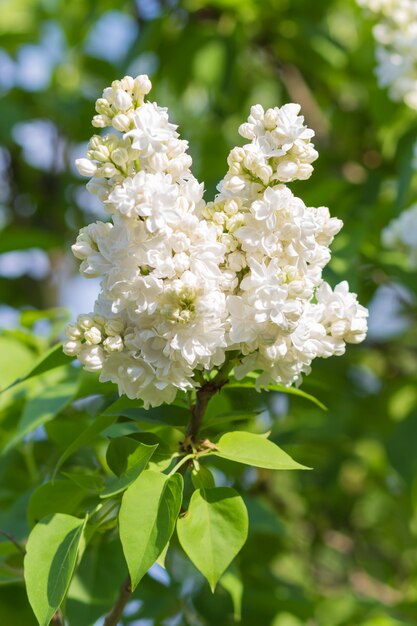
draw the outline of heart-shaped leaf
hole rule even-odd
[[[207,579],[213,592],[219,579],[243,546],[246,540],[248,531],[248,517],[246,508],[242,499],[234,489],[227,487],[218,487],[213,489],[198,490],[194,492],[190,501],[188,512],[178,520],[177,525],[178,538],[185,552],[194,564]]]

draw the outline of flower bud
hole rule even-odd
[[[89,329],[93,326],[93,320],[91,315],[86,314],[82,314],[77,317],[77,323],[80,328],[85,331]]]
[[[243,137],[249,140],[253,140],[256,136],[252,129],[252,125],[247,123],[244,123],[240,125],[238,129],[238,133]]]
[[[148,160],[149,165],[154,171],[158,172],[162,172],[168,169],[169,161],[167,154],[159,152],[160,153],[155,153],[150,156]]]
[[[232,176],[229,180],[225,180],[224,187],[228,190],[233,193],[237,193],[245,188],[245,181],[242,177],[236,176]]]
[[[114,105],[119,111],[124,112],[128,110],[132,107],[132,101],[131,96],[122,89],[117,89],[117,90],[114,96]]]
[[[108,352],[120,352],[122,351],[124,346],[122,338],[118,335],[114,335],[116,336],[108,337],[103,343],[104,348]]]
[[[92,120],[92,125],[97,128],[104,128],[110,125],[111,121],[110,117],[103,115],[95,115]]]
[[[125,76],[120,82],[120,88],[130,93],[132,93],[135,85],[134,80],[131,76]]]
[[[151,81],[147,75],[140,75],[135,78],[134,83],[134,93],[137,98],[140,95],[146,95],[151,91],[152,85]]]
[[[106,163],[104,166],[98,169],[97,174],[105,178],[111,178],[117,174],[118,173],[116,167],[111,163]]]
[[[84,366],[87,371],[92,371],[92,372],[101,370],[105,359],[105,353],[101,346],[95,346],[90,346],[84,347],[78,356],[79,360]]]
[[[100,330],[96,326],[92,326],[89,330],[85,332],[84,337],[87,342],[87,343],[94,344],[100,344],[102,340],[102,335]]]
[[[68,324],[65,329],[65,334],[67,338],[73,340],[80,339],[82,335],[82,333],[76,324]]]
[[[284,160],[278,164],[275,174],[276,179],[285,182],[289,182],[295,178],[298,174],[299,169],[297,163],[289,160]]]
[[[263,120],[264,114],[264,110],[262,106],[263,105],[257,104],[252,106],[250,110],[250,114],[254,119],[258,121]]]
[[[108,160],[109,162],[110,154],[108,147],[102,144],[96,148],[93,152],[93,158],[105,164]]]
[[[111,109],[108,100],[104,98],[99,98],[96,102],[95,108],[97,112],[98,113],[107,116],[111,116]]]
[[[102,137],[99,135],[93,135],[90,140],[89,143],[89,149],[94,151],[102,145],[103,141]]]
[[[278,119],[278,111],[275,109],[270,108],[265,112],[264,121],[264,125],[267,130],[272,130],[277,127]]]
[[[69,340],[63,343],[63,350],[65,354],[72,357],[77,356],[80,352],[82,348],[82,345],[80,341],[73,340]]]
[[[76,166],[80,175],[89,177],[93,177],[97,171],[97,165],[90,160],[86,158],[80,158],[75,161]]]
[[[112,152],[111,157],[112,161],[117,165],[124,167],[128,160],[129,160],[129,156],[127,150],[123,148],[117,148]]]
[[[114,128],[120,132],[126,132],[129,130],[130,126],[130,119],[127,115],[123,113],[119,113],[113,117],[112,122],[111,122]]]

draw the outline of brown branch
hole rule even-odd
[[[60,611],[57,611],[52,618],[51,622],[51,626],[64,626],[64,623],[61,617],[61,615]]]
[[[208,404],[213,395],[215,395],[220,388],[211,382],[205,384],[197,391],[196,402],[191,411],[191,418],[186,433],[186,441],[195,442],[197,436]]]
[[[196,396],[196,402],[191,411],[191,419],[187,428],[185,440],[181,447],[182,451],[188,451],[192,443],[195,443],[207,406],[210,400],[228,381],[228,377],[236,362],[236,357],[238,353],[231,352],[228,358],[213,379],[203,384],[198,390]]]
[[[132,593],[131,582],[129,575],[123,583],[120,589],[119,595],[115,603],[110,611],[107,615],[104,622],[103,626],[117,626],[123,614],[124,609],[126,605],[129,601]]]

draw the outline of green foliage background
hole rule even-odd
[[[300,103],[308,124],[316,130],[319,157],[311,180],[290,185],[311,206],[327,205],[346,225],[333,246],[333,259],[325,276],[332,284],[347,278],[363,304],[368,304],[381,284],[398,296],[407,325],[394,335],[373,334],[363,346],[349,347],[346,356],[316,363],[302,387],[326,403],[328,412],[298,397],[225,391],[213,401],[218,415],[231,409],[262,414],[236,423],[256,433],[271,429],[271,438],[301,463],[314,468],[312,472],[243,471],[225,460],[216,460],[217,475],[244,494],[250,519],[249,539],[237,561],[243,585],[242,626],[404,626],[417,624],[417,480],[417,390],[416,275],[408,271],[402,254],[384,251],[380,243],[381,228],[416,199],[417,177],[411,170],[412,145],[417,138],[417,114],[400,103],[392,103],[375,82],[372,23],[352,0],[197,0],[124,2],[76,0],[0,0],[0,48],[15,60],[27,44],[38,46],[51,24],[62,32],[63,50],[44,89],[28,90],[23,83],[0,88],[0,142],[3,152],[0,254],[37,247],[48,252],[52,270],[45,279],[0,277],[0,301],[21,311],[19,326],[0,333],[0,388],[26,373],[58,338],[66,318],[58,300],[58,288],[77,229],[96,218],[79,201],[82,182],[70,169],[75,147],[90,138],[93,101],[110,82],[130,71],[151,73],[154,100],[168,108],[190,146],[196,176],[205,180],[208,198],[224,174],[227,152],[238,142],[237,128],[254,102],[273,107],[292,100]],[[105,437],[98,433],[64,461],[54,486],[50,482],[56,462],[74,439],[98,418],[114,398],[112,385],[99,385],[93,376],[81,374],[63,360],[61,365],[6,391],[0,398],[0,529],[23,544],[34,521],[51,512],[83,515],[106,471]],[[140,626],[221,626],[234,623],[232,597],[240,594],[234,573],[212,596],[208,585],[174,546],[167,558],[168,583],[146,575],[135,592],[131,613],[122,623]],[[67,612],[76,626],[91,626],[110,606],[126,573],[119,541],[111,539],[111,523],[89,545],[70,589]],[[22,582],[22,555],[6,535],[0,537],[0,623],[9,626],[36,625]],[[109,11],[130,16],[134,36],[117,62],[100,58],[85,45],[93,26]],[[55,125],[57,160],[45,170],[29,164],[15,138],[15,124],[36,119],[50,120]],[[142,429],[166,442],[165,426],[140,425]],[[47,332],[38,333],[41,319],[48,319]],[[405,297],[401,284],[415,295]]]

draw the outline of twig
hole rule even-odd
[[[236,362],[236,353],[232,352],[216,375],[212,380],[205,383],[198,390],[196,396],[196,402],[191,411],[191,418],[186,433],[186,437],[182,447],[183,451],[187,451],[191,444],[195,442],[208,404],[210,400],[228,381],[228,377]]]
[[[51,623],[51,625],[56,626],[64,626],[64,623],[61,617],[61,613],[58,611],[57,611],[52,618]]]
[[[103,626],[117,626],[118,623],[123,614],[124,609],[131,597],[132,592],[131,583],[130,577],[128,576],[123,583],[120,589],[119,595],[115,603],[110,611],[107,615],[104,622]]]
[[[5,531],[0,529],[0,535],[1,535],[7,538],[18,550],[23,556],[27,553],[24,547],[17,541],[13,535]]]

